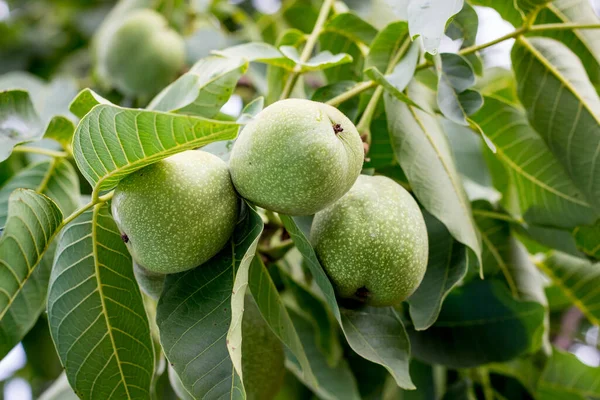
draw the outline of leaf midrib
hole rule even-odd
[[[128,398],[131,399],[131,397],[122,367],[112,330],[112,326],[109,319],[105,302],[104,295],[100,278],[99,263],[97,245],[98,242],[97,237],[97,232],[98,216],[100,209],[104,204],[98,204],[93,208],[92,221],[92,248],[94,263],[95,274],[98,286],[98,292],[100,297],[102,308],[102,314],[104,315],[109,337],[110,337],[113,353],[115,356],[123,385]]]

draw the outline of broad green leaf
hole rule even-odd
[[[321,102],[325,102],[347,91],[356,86],[357,82],[353,81],[343,80],[318,88],[313,94],[311,100]],[[359,96],[353,96],[353,97],[336,106],[341,111],[349,118],[352,120],[356,119],[358,112]]]
[[[471,214],[471,208],[455,165],[447,139],[436,118],[428,113],[407,105],[385,93],[384,99],[392,145],[396,158],[408,178],[414,193],[426,210],[443,223],[455,239],[469,247],[480,261],[481,249],[480,239]],[[416,82],[409,87],[409,96],[418,101],[421,96],[426,96],[427,89]]]
[[[428,213],[424,212],[425,221],[428,229],[429,253],[427,269],[422,282],[415,292],[408,300],[411,318],[416,330],[425,330],[433,324],[438,316],[445,298],[466,274],[468,267],[468,254],[464,245],[456,241],[441,222]]]
[[[82,118],[93,109],[96,105],[103,104],[111,105],[112,103],[106,99],[96,93],[92,89],[86,88],[79,92],[70,104],[68,109],[75,115],[79,118]]]
[[[34,164],[22,170],[10,180],[6,184],[0,191],[0,228],[6,223],[9,206],[9,197],[14,190],[21,189],[30,189],[47,196],[54,201],[65,216],[76,210],[79,198],[79,181],[75,171],[68,161],[61,159],[51,159],[53,160]],[[45,252],[34,271],[24,283],[9,308],[5,317],[0,320],[0,357],[6,354],[13,346],[17,344],[35,323],[46,304],[46,296],[55,247],[53,242]]]
[[[383,366],[390,372],[399,386],[409,389],[414,388],[408,372],[408,362],[410,347],[402,322],[391,308],[384,308],[380,309],[368,308],[356,311],[348,310],[341,311],[337,304],[334,289],[318,260],[315,252],[308,240],[293,218],[285,215],[280,215],[281,220],[296,246],[303,256],[316,284],[320,289],[328,305],[341,326],[345,336],[352,349],[365,358]]]
[[[473,117],[497,148],[495,156],[501,161],[517,191],[520,209],[526,219],[532,223],[568,228],[591,223],[597,218],[597,214],[593,211],[562,166],[539,135],[529,124],[523,111],[497,98],[486,96],[483,108]]]
[[[376,168],[378,173],[389,176],[389,174],[380,170],[383,168],[389,168],[400,169],[396,162],[393,149],[390,140],[390,136],[388,128],[387,117],[385,111],[383,102],[380,102],[372,119],[370,127],[371,135],[371,144],[369,148],[368,156],[363,167],[364,168]]]
[[[59,240],[50,281],[47,307],[51,333],[69,381],[79,397],[86,399],[102,398],[147,399],[150,395],[150,389],[154,368],[154,353],[150,329],[141,294],[133,274],[131,258],[106,204],[98,204],[66,226]]]
[[[354,13],[350,12],[337,14],[328,20],[325,24],[322,32],[333,32],[346,37],[356,43],[362,43],[367,45],[371,43],[377,34],[377,29]]]
[[[573,231],[573,235],[576,241],[577,246],[582,252],[591,257],[597,260],[600,260],[600,220],[593,224],[595,225],[578,227]]]
[[[72,117],[69,112],[68,105],[75,96],[77,92],[77,83],[75,79],[63,76],[56,78],[49,82],[45,82],[35,75],[25,72],[18,71],[5,74],[0,77],[0,90],[20,89],[28,92],[34,107],[43,125],[47,125],[55,117],[60,117],[69,119]]]
[[[60,210],[52,200],[31,190],[25,189],[15,189],[9,197],[8,210],[8,217],[0,241],[0,294],[0,319],[4,323],[4,318],[12,313],[12,305],[17,299],[31,275],[35,273],[37,267],[48,248],[52,239],[59,229],[62,219],[62,214]]]
[[[52,242],[41,259],[10,305],[4,316],[0,321],[0,359],[7,355],[13,347],[23,340],[33,327],[45,309],[46,305],[46,297],[54,253],[56,245]],[[42,355],[36,354],[36,360],[40,359]],[[44,365],[43,367],[46,371],[50,365]],[[52,353],[54,349],[52,345]]]
[[[519,97],[526,109],[530,123],[542,137],[589,203],[596,211],[600,211],[600,155],[598,144],[600,140],[600,100],[578,58],[569,49],[559,42],[546,38],[519,38],[514,45],[512,52],[513,65],[517,79]]]
[[[299,367],[298,372],[302,377],[305,382],[309,382],[313,386],[318,384],[310,365],[306,352],[285,306],[265,266],[259,257],[255,257],[251,264],[249,274],[249,288],[264,318],[267,323],[293,356],[289,355]]]
[[[580,58],[590,80],[597,90],[600,89],[600,39],[595,30],[583,30],[549,30],[535,33],[536,36],[543,36],[552,38],[561,42],[567,46]],[[597,16],[590,2],[586,0],[554,0],[540,11],[536,19],[536,24],[563,23],[599,24],[600,20]]]
[[[290,59],[286,57],[276,48],[267,43],[255,42],[251,42],[234,46],[223,50],[213,51],[213,53],[224,57],[235,58],[242,58],[250,62],[259,62],[284,68],[288,70],[292,70],[295,64]]]
[[[507,103],[512,104],[519,104],[519,102],[516,91],[516,82],[512,70],[507,69],[500,67],[492,67],[485,70],[483,77],[478,79],[474,88],[479,91],[485,97],[494,97]]]
[[[16,145],[36,140],[40,138],[43,133],[41,129],[41,122],[35,110],[27,92],[19,90],[12,90],[10,91],[0,91],[0,161],[7,159]]]
[[[299,53],[294,46],[281,46],[280,49],[285,56],[292,60],[298,65],[299,65],[302,72],[314,71],[318,71],[337,66],[343,64],[352,62],[353,60],[351,55],[344,53],[333,54],[329,51],[323,51],[315,55],[305,62],[301,62]]]
[[[463,6],[463,0],[411,0],[408,5],[408,22],[410,31],[410,35],[413,39],[417,36],[421,36],[422,38],[425,51],[432,54],[436,54],[437,52],[446,28],[447,21],[456,14],[460,12]]]
[[[353,63],[340,66],[328,69],[325,72],[328,81],[333,83],[344,80],[359,80],[362,72],[362,68],[364,60],[364,55],[367,50],[367,46],[373,39],[377,33],[376,29],[368,23],[353,13],[342,13],[334,16],[324,24],[323,30],[319,36],[320,50],[327,50],[334,54],[341,53],[348,53],[353,59]]]
[[[80,170],[84,176],[97,192],[114,188],[122,178],[133,172],[176,153],[202,146],[214,141],[232,139],[236,136],[239,124],[205,119],[197,117],[123,108],[109,105],[98,105],[82,119],[76,130],[73,144],[74,156]]]
[[[361,399],[356,382],[345,360],[342,359],[337,365],[333,367],[328,364],[324,355],[322,354],[315,341],[315,328],[312,323],[294,310],[290,309],[289,314],[300,337],[309,359],[311,367],[316,375],[319,382],[318,387],[305,380],[297,365],[291,361],[286,362],[288,367],[303,383],[309,387],[321,398],[328,400],[344,399],[355,400]]]
[[[229,352],[241,352],[241,341],[239,347],[231,348],[232,344],[227,344],[227,337],[230,327],[241,327],[242,305],[235,303],[236,310],[232,310],[232,306],[239,293],[245,294],[245,287],[234,287],[237,271],[248,268],[249,257],[254,255],[256,240],[262,229],[262,222],[254,210],[248,209],[246,215],[238,225],[230,241],[216,256],[197,268],[177,274],[168,275],[157,308],[157,324],[160,331],[160,340],[165,356],[181,380],[184,387],[193,398],[216,399],[223,397],[244,399],[246,396],[240,373],[236,371]]]
[[[453,17],[446,29],[446,35],[454,40],[461,39],[463,40],[461,47],[463,48],[475,45],[479,22],[477,13],[469,3],[465,2],[460,12]]]
[[[437,67],[438,75],[438,83],[437,102],[441,112],[449,119],[456,123],[463,125],[468,125],[467,117],[475,113],[483,105],[483,98],[478,92],[470,89],[475,83],[475,76],[472,65],[462,56],[452,53],[443,53],[438,57],[434,58]]]
[[[38,399],[39,400],[78,400],[79,398],[70,386],[67,378],[65,373],[62,373],[52,384],[51,386],[46,389]]]
[[[75,124],[69,119],[65,117],[61,116],[56,116],[51,120],[46,128],[43,138],[50,139],[54,140],[60,144],[67,152],[72,152],[72,147],[71,145],[75,129]]]
[[[384,76],[376,67],[371,67],[365,71],[365,75],[370,79],[374,81],[378,84],[382,86],[389,94],[393,96],[397,99],[410,106],[423,110],[423,108],[416,103],[400,90],[390,81],[388,80],[388,76]]]
[[[365,70],[371,67],[375,67],[382,71],[386,71],[395,54],[408,37],[408,24],[404,21],[398,21],[390,24],[381,30],[371,43],[370,49],[365,61]]]
[[[600,397],[600,368],[588,366],[579,361],[575,355],[554,348],[553,354],[548,361],[539,382],[536,395],[536,399],[543,400],[556,400],[560,399],[571,400],[581,400]]]
[[[558,286],[571,301],[586,317],[589,321],[595,325],[600,325],[600,263],[593,264],[587,260],[562,253],[554,251],[549,254],[547,258],[542,260],[536,260],[535,265],[550,278],[554,284]]]
[[[522,25],[524,20],[535,11],[541,9],[552,0],[471,0],[471,4],[490,7],[498,11],[501,17],[512,24],[513,26],[518,27]]]
[[[258,97],[247,104],[243,109],[240,116],[237,121],[241,123],[246,123],[250,121],[255,117],[263,110],[264,106],[264,97]]]
[[[54,158],[53,159],[32,164],[21,170],[8,181],[0,190],[0,228],[5,225],[7,217],[9,198],[10,195],[15,189],[20,188],[30,189],[47,196],[54,201],[61,211],[66,216],[73,212],[79,204],[79,182],[77,174],[70,162],[64,159]]]
[[[243,380],[242,367],[242,320],[244,312],[244,303],[246,294],[246,290],[249,284],[249,273],[250,265],[255,255],[258,242],[264,228],[264,224],[260,215],[252,208],[248,204],[244,202],[244,209],[248,214],[236,228],[245,233],[236,243],[233,253],[234,260],[237,263],[231,298],[231,323],[226,338],[227,348],[230,354],[231,360],[239,375]]]
[[[266,101],[267,105],[272,103],[278,100],[283,90],[286,80],[288,72],[286,69],[269,65],[267,68],[267,75],[268,91],[266,95]],[[292,46],[296,47],[305,41],[305,36],[302,31],[295,29],[290,29],[285,31],[278,39],[276,43],[277,47],[284,46]]]
[[[249,63],[244,58],[211,56],[200,60],[185,74],[161,91],[150,103],[147,108],[151,110],[185,114],[208,118],[213,118],[230,97],[239,79],[246,71]]]
[[[501,362],[509,360],[534,349],[539,344],[543,329],[545,310],[543,306],[534,302],[524,302],[514,299],[505,283],[492,279],[483,280],[475,279],[468,284],[454,289],[446,298],[437,320],[429,329],[422,331],[409,330],[410,341],[414,356],[428,363],[442,364],[454,368],[468,368],[492,362]]]
[[[302,314],[314,324],[315,328],[317,345],[325,356],[329,365],[336,365],[342,355],[342,349],[339,340],[339,335],[337,322],[328,310],[328,306],[321,298],[316,295],[306,286],[298,282],[291,277],[289,273],[292,267],[285,259],[279,262],[279,272],[286,289],[292,293],[296,307],[296,311]]]

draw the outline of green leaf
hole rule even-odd
[[[452,40],[463,39],[461,46],[461,48],[469,47],[474,45],[476,41],[476,37],[479,25],[478,20],[478,16],[475,10],[470,4],[465,2],[460,12],[453,17],[446,29],[446,35],[452,39]]]
[[[61,211],[63,215],[69,215],[76,209],[79,204],[79,182],[77,174],[70,162],[64,159],[54,158],[53,159],[32,164],[21,170],[2,186],[0,190],[0,228],[6,223],[10,195],[15,189],[20,188],[30,189],[47,196],[54,201]]]
[[[246,290],[249,284],[249,273],[250,265],[255,255],[258,241],[263,231],[264,225],[263,221],[260,215],[245,202],[245,209],[248,214],[237,228],[245,234],[237,241],[233,252],[233,256],[236,263],[236,267],[232,293],[231,298],[231,323],[226,338],[227,348],[230,354],[231,360],[239,375],[243,380],[242,367],[242,320],[244,312],[244,303],[246,294]]]
[[[546,259],[536,261],[536,266],[548,276],[554,284],[558,286],[571,301],[586,317],[593,325],[600,325],[600,263],[593,264],[589,261],[559,252],[552,251]]]
[[[577,246],[582,252],[591,257],[597,260],[600,260],[600,220],[593,224],[595,225],[578,227],[573,231],[573,235],[576,241]]]
[[[560,163],[537,132],[530,126],[523,111],[497,98],[486,97],[484,107],[473,117],[496,147],[496,156],[504,166],[518,194],[519,208],[530,223],[568,228],[593,222],[597,217]]]
[[[443,223],[455,239],[469,247],[480,261],[481,243],[471,212],[471,208],[455,165],[449,144],[436,118],[431,114],[407,105],[385,93],[384,99],[392,145],[396,158],[408,178],[414,193],[426,210]],[[428,94],[425,87],[415,82],[409,86],[409,96],[417,101]],[[430,182],[437,182],[433,186]],[[444,198],[443,202],[437,201]]]
[[[516,41],[512,51],[513,64],[518,84],[518,95],[527,111],[530,123],[542,137],[589,203],[596,211],[600,211],[600,161],[598,147],[600,140],[600,99],[591,84],[578,58],[564,45],[551,39],[543,38],[521,38]]]
[[[343,64],[353,62],[352,56],[345,53],[333,54],[329,51],[323,51],[310,58],[307,62],[301,62],[299,53],[295,47],[291,46],[281,46],[280,49],[283,54],[300,66],[302,72],[314,71],[318,71],[322,70]]]
[[[298,365],[297,373],[302,376],[303,381],[315,386],[319,384],[311,368],[311,365],[300,338],[285,306],[266,268],[259,257],[255,257],[252,262],[250,268],[249,284],[250,290],[266,322],[277,336],[283,343],[289,351],[288,358],[292,359],[294,363]]]
[[[492,362],[502,362],[516,357],[529,351],[539,344],[543,328],[545,310],[543,306],[534,302],[521,302],[512,297],[506,285],[502,282],[494,279],[482,280],[475,279],[468,284],[455,289],[447,296],[437,321],[426,331],[417,331],[409,330],[411,345],[415,357],[429,363],[441,364],[454,368],[468,368]]]
[[[516,83],[514,75],[512,71],[501,67],[493,67],[491,68],[487,68],[482,78],[477,80],[475,87],[475,89],[479,90],[484,97],[494,97],[507,103],[512,104],[520,104],[516,92]]]
[[[268,90],[266,99],[266,103],[270,104],[278,100],[282,92],[289,71],[283,68],[270,65],[267,68],[267,74]],[[296,47],[306,40],[303,31],[295,29],[287,29],[280,37],[277,41],[277,47],[284,46],[292,46]]]
[[[302,314],[314,324],[316,333],[316,344],[325,356],[329,365],[336,365],[342,356],[342,350],[338,334],[337,322],[333,316],[328,311],[327,304],[319,297],[312,292],[309,288],[293,279],[288,272],[292,267],[288,264],[287,269],[282,267],[288,263],[282,259],[278,269],[286,288],[293,294],[293,298],[296,304],[296,311]]]
[[[425,221],[428,229],[429,247],[428,265],[423,281],[414,293],[408,300],[410,307],[410,315],[416,330],[424,330],[430,327],[436,320],[439,314],[444,300],[448,294],[462,279],[465,275],[469,265],[468,254],[465,246],[454,239],[444,225],[429,213],[424,212]]]
[[[382,71],[386,71],[390,62],[397,51],[408,37],[408,24],[404,21],[397,21],[390,24],[383,28],[374,39],[371,44],[369,52],[365,60],[365,70],[371,67],[375,67]]]
[[[351,399],[356,400],[361,399],[356,382],[345,360],[342,359],[337,365],[333,367],[328,364],[324,355],[322,354],[315,341],[315,328],[311,322],[294,310],[290,308],[289,313],[291,318],[301,339],[311,365],[318,379],[320,384],[316,386],[305,380],[299,371],[297,365],[293,362],[288,361],[287,366],[302,382],[313,390],[319,397],[327,400],[346,399]]]
[[[387,76],[385,76],[375,67],[371,67],[365,71],[365,75],[370,79],[374,81],[378,84],[382,86],[388,93],[404,103],[419,109],[420,110],[424,109],[416,103],[400,90],[390,81],[389,81]]]
[[[334,16],[324,24],[323,30],[319,36],[319,44],[321,50],[327,50],[334,54],[341,53],[348,53],[353,59],[353,63],[331,68],[325,71],[328,81],[332,83],[345,80],[360,80],[366,47],[373,39],[377,33],[376,29],[368,23],[353,13],[342,13]]]
[[[240,285],[244,279],[237,282],[236,274],[241,270],[240,278],[245,278],[250,259],[254,254],[257,239],[262,231],[262,221],[255,211],[248,207],[246,215],[238,225],[229,243],[213,258],[197,268],[184,272],[167,276],[161,297],[158,303],[156,320],[160,331],[160,339],[166,358],[177,373],[185,388],[193,398],[216,399],[225,396],[233,398],[246,398],[240,372],[236,372],[230,353],[241,352],[241,345],[232,349],[233,343],[227,344],[227,336],[230,329],[241,328],[241,319],[244,307],[238,303],[239,295],[244,299],[245,288]]]
[[[36,140],[40,138],[43,133],[41,130],[41,122],[35,110],[27,92],[19,90],[8,91],[0,92],[0,161],[7,159],[16,145]]]
[[[60,116],[56,116],[51,120],[46,128],[43,138],[47,139],[51,139],[57,142],[66,150],[72,152],[71,145],[75,129],[75,124],[69,119],[65,117]]]
[[[472,66],[463,56],[452,53],[442,53],[439,58],[435,56],[438,74],[438,83],[437,102],[441,112],[449,119],[456,123],[463,125],[468,125],[467,117],[475,113],[483,104],[483,98],[478,92],[468,89],[475,84],[475,75]]]
[[[239,79],[246,71],[249,63],[244,58],[234,57],[224,57],[212,56],[200,60],[185,74],[161,91],[150,103],[147,108],[150,110],[179,113],[209,118],[213,118],[230,97]]]
[[[600,89],[600,40],[595,30],[583,30],[549,30],[535,33],[536,36],[543,36],[552,38],[561,42],[567,46],[580,58],[590,80],[597,90]],[[536,24],[560,23],[599,24],[600,20],[597,16],[590,2],[586,0],[554,0],[540,11],[536,19]]]
[[[377,34],[377,29],[354,13],[350,12],[337,14],[328,20],[325,24],[322,32],[333,32],[346,37],[356,43],[362,43],[367,45],[371,43]]]
[[[597,379],[600,374],[600,368],[596,368],[588,366],[579,361],[575,355],[561,351],[555,348],[545,367],[537,388],[536,399],[545,400],[556,400],[560,399],[571,400],[575,400],[600,397],[600,380]]]
[[[70,111],[79,118],[82,118],[88,113],[96,106],[100,104],[112,105],[112,103],[106,99],[96,93],[92,89],[86,88],[79,92],[70,104],[69,107]]]
[[[311,100],[321,102],[325,102],[351,89],[358,84],[354,81],[343,80],[318,88],[313,94]],[[354,121],[357,116],[359,99],[358,95],[353,97],[336,106],[341,111],[350,119]]]
[[[435,1],[425,0],[411,0],[408,6],[408,22],[410,31],[410,35],[413,39],[417,36],[421,36],[422,38],[425,51],[432,54],[436,54],[437,52],[446,28],[447,21],[455,15],[460,12],[463,6],[463,0],[439,0]]]
[[[552,0],[471,0],[471,4],[476,5],[490,7],[496,10],[504,20],[510,22],[513,26],[518,27],[522,25],[524,20],[534,11],[540,9]]]
[[[8,216],[0,242],[0,294],[0,320],[5,323],[4,317],[8,317],[13,311],[12,306],[16,301],[18,306],[22,306],[21,301],[35,293],[27,283],[29,278],[36,272],[36,268],[50,245],[52,239],[59,229],[62,219],[62,214],[60,210],[52,200],[45,196],[28,189],[15,189],[9,197],[8,210]],[[23,290],[27,291],[20,300],[19,297]]]
[[[60,237],[49,286],[48,303],[47,308],[51,333],[69,381],[79,397],[86,399],[118,397],[132,399],[144,399],[149,397],[154,368],[154,353],[150,329],[141,294],[133,274],[131,258],[106,204],[98,204],[66,226]]]
[[[250,121],[263,110],[264,106],[264,97],[258,97],[247,104],[243,109],[240,116],[237,120],[237,122],[242,123],[247,123]]]
[[[199,147],[218,140],[234,139],[240,126],[236,123],[211,120],[195,117],[124,108],[108,105],[98,105],[83,118],[76,129],[74,140],[74,157],[82,174],[97,192],[114,188],[122,178],[133,172],[176,153]]]
[[[348,310],[340,311],[336,299],[334,289],[319,262],[312,246],[293,218],[285,215],[280,215],[281,220],[292,239],[303,256],[316,284],[323,294],[328,305],[341,326],[345,336],[353,350],[365,358],[383,366],[391,373],[399,386],[410,389],[414,388],[408,372],[408,359],[410,351],[410,346],[402,322],[391,308],[378,309],[368,308],[356,311]]]
[[[224,57],[235,58],[242,58],[250,62],[259,62],[275,66],[284,68],[288,70],[292,70],[295,64],[288,58],[283,55],[277,48],[266,43],[256,42],[251,42],[234,46],[223,50],[213,51],[214,54]]]

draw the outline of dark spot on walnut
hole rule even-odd
[[[355,294],[358,299],[365,300],[371,295],[370,291],[364,286],[356,290]]]
[[[124,233],[122,234],[121,235],[121,239],[122,239],[124,243],[128,243],[129,241],[129,240],[128,236]]]
[[[334,133],[337,134],[344,131],[343,130],[343,129],[340,124],[334,124],[332,125]]]

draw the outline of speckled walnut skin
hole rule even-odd
[[[421,282],[425,273],[428,259],[428,240],[426,226],[421,212],[416,202],[406,190],[392,180],[386,177],[361,175],[348,193],[333,205],[316,214],[311,229],[311,240],[320,261],[334,285],[339,297],[374,306],[385,306],[396,305],[411,295]]]
[[[233,148],[230,161],[230,168],[234,184],[240,195],[261,207],[289,215],[311,215],[337,200],[351,188],[361,171],[364,158],[362,142],[356,128],[348,118],[335,108],[325,104],[301,99],[289,99],[274,103],[257,115],[242,131]]]
[[[226,163],[214,155],[200,151],[185,151],[137,171],[121,181],[114,193],[112,204],[112,213],[122,234],[128,237],[127,245],[135,261],[149,271],[166,274],[184,271],[200,265],[215,255],[227,242],[233,232],[239,211],[239,201],[232,184]]]

